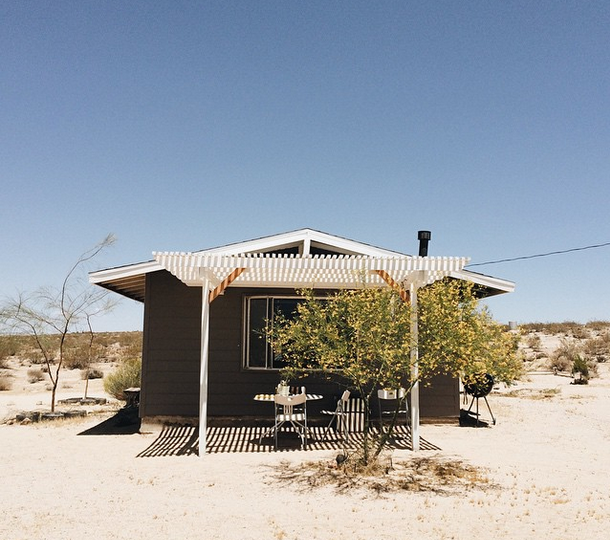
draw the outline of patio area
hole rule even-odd
[[[212,426],[207,429],[206,453],[264,453],[275,452],[272,437],[266,438],[259,444],[260,437],[269,428],[266,426]],[[185,425],[165,425],[157,437],[146,449],[139,453],[136,457],[158,457],[198,455],[199,440],[197,426]],[[325,426],[315,426],[310,428],[307,450],[328,450],[341,451],[345,445],[348,449],[357,447],[363,438],[363,433],[349,433],[346,444],[331,431],[324,437]],[[408,426],[398,426],[389,447],[390,449],[412,450],[411,433]],[[297,434],[287,431],[281,432],[278,452],[300,451],[300,439]],[[420,450],[441,450],[436,445],[420,437]]]

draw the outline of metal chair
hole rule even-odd
[[[347,436],[348,427],[346,418],[347,412],[346,413],[347,406],[350,396],[350,390],[345,390],[337,402],[335,410],[322,410],[321,413],[325,415],[331,415],[330,421],[323,434],[324,439],[325,438],[334,421],[336,430],[340,435],[344,441]]]
[[[275,406],[275,422],[272,431],[274,432],[275,444],[275,451],[278,447],[278,433],[285,424],[289,424],[299,435],[301,439],[301,449],[307,448],[307,416],[306,407],[307,397],[304,392],[293,396],[284,396],[277,394],[274,396]]]

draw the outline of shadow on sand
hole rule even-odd
[[[141,421],[138,415],[138,407],[124,407],[111,417],[96,425],[78,434],[79,435],[126,435],[139,433],[141,425]]]
[[[209,426],[207,434],[207,453],[265,452],[274,452],[274,438],[265,436],[266,427],[257,426]],[[139,453],[136,457],[153,457],[198,455],[198,427],[183,425],[165,425],[156,439],[146,449]],[[341,451],[345,446],[353,448],[361,443],[363,434],[350,434],[348,440],[344,442],[336,437],[325,437],[323,428],[311,427],[308,443],[308,450],[334,450]],[[410,431],[407,427],[399,427],[396,431],[396,435],[390,442],[389,447],[395,449],[412,450]],[[283,431],[278,449],[280,452],[300,450],[300,438],[294,433]],[[439,450],[440,448],[426,440],[420,440],[422,450]]]

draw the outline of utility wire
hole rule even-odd
[[[526,256],[523,256],[498,260],[479,263],[470,264],[465,266],[467,268],[477,266],[510,262],[521,260],[525,260],[567,253],[610,246],[610,242],[606,242],[604,243],[598,244],[564,250],[556,251],[545,253]]]

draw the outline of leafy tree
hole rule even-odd
[[[89,285],[83,272],[85,265],[105,249],[114,243],[114,236],[108,235],[105,239],[89,250],[82,254],[68,272],[59,288],[49,287],[41,288],[30,294],[19,293],[16,298],[8,299],[0,312],[0,321],[13,333],[31,335],[43,358],[51,384],[51,411],[55,410],[56,393],[61,370],[72,333],[86,330],[92,335],[91,318],[111,310],[114,304],[107,299],[107,292]]]
[[[437,374],[460,376],[471,381],[480,374],[489,373],[501,381],[510,382],[520,373],[520,364],[517,357],[517,338],[505,332],[484,309],[480,309],[471,284],[453,280],[443,280],[418,291],[418,344],[411,338],[412,318],[411,306],[393,289],[364,287],[356,290],[345,290],[320,298],[311,290],[300,291],[304,301],[297,306],[297,316],[291,319],[279,318],[267,332],[275,352],[281,354],[287,365],[282,375],[290,380],[311,373],[339,382],[356,390],[365,403],[365,430],[361,457],[365,464],[378,457],[392,434],[398,411],[406,398],[399,400],[393,420],[379,438],[374,439],[371,429],[371,399],[377,389],[403,387],[410,391],[416,382],[426,384]],[[416,345],[419,351],[417,371],[413,363],[411,352]]]

